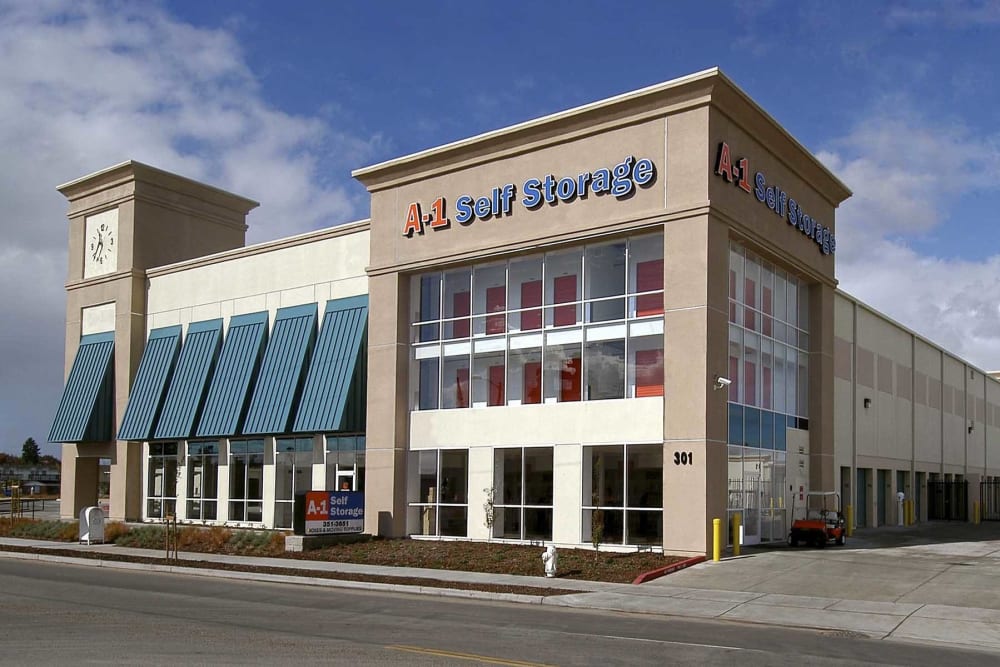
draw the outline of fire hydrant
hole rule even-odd
[[[543,563],[546,577],[553,577],[556,575],[557,565],[557,552],[554,545],[549,545],[541,556]]]

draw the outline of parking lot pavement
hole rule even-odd
[[[844,547],[813,548],[780,546],[745,548],[741,557],[695,566],[656,581],[651,584],[780,595],[790,595],[871,602],[933,604],[1000,610],[1000,532],[1000,523],[979,524],[931,523],[902,528],[890,527],[860,531],[850,538]]]

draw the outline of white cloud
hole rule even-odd
[[[151,3],[0,2],[0,145],[5,146],[0,158],[0,198],[5,204],[0,226],[4,242],[0,257],[1,305],[6,321],[0,351],[0,450],[17,451],[26,436],[44,442],[62,383],[67,232],[64,201],[54,186],[127,159],[135,159],[260,200],[263,206],[249,216],[249,242],[280,237],[366,216],[367,199],[349,177],[349,167],[365,163],[384,149],[380,136],[360,137],[332,129],[327,119],[286,114],[265,101],[233,33],[185,25]]]
[[[915,107],[895,99],[891,105],[882,105],[818,156],[854,190],[854,196],[843,204],[837,216],[838,276],[843,289],[926,337],[987,370],[1000,369],[1000,254],[979,261],[921,254],[905,239],[957,223],[949,218],[949,206],[960,198],[978,191],[996,192],[1000,168],[1000,153],[996,139],[980,138],[961,124],[931,122],[914,113],[898,111]]]

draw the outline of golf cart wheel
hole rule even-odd
[[[838,546],[842,546],[846,544],[846,537],[843,532],[836,538],[836,543]]]
[[[817,535],[814,541],[817,548],[825,548],[827,543],[826,536],[821,534],[822,535]]]
[[[794,534],[790,534],[788,541],[788,544],[792,547],[797,547],[799,543],[798,535]]]

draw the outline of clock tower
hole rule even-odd
[[[108,482],[110,520],[141,519],[141,443],[115,439],[146,340],[146,270],[244,246],[247,213],[259,203],[131,160],[63,185],[57,189],[69,200],[69,254],[65,351],[67,382],[63,403],[69,405],[66,395],[75,389],[70,371],[84,348],[83,341],[102,340],[109,354],[107,375],[94,381],[101,385],[85,416],[71,414],[73,409],[61,405],[51,438],[62,443],[62,515],[74,519],[82,508],[97,503],[99,484]],[[99,460],[110,459],[110,480],[99,480]],[[78,428],[63,427],[68,422],[76,422]]]

